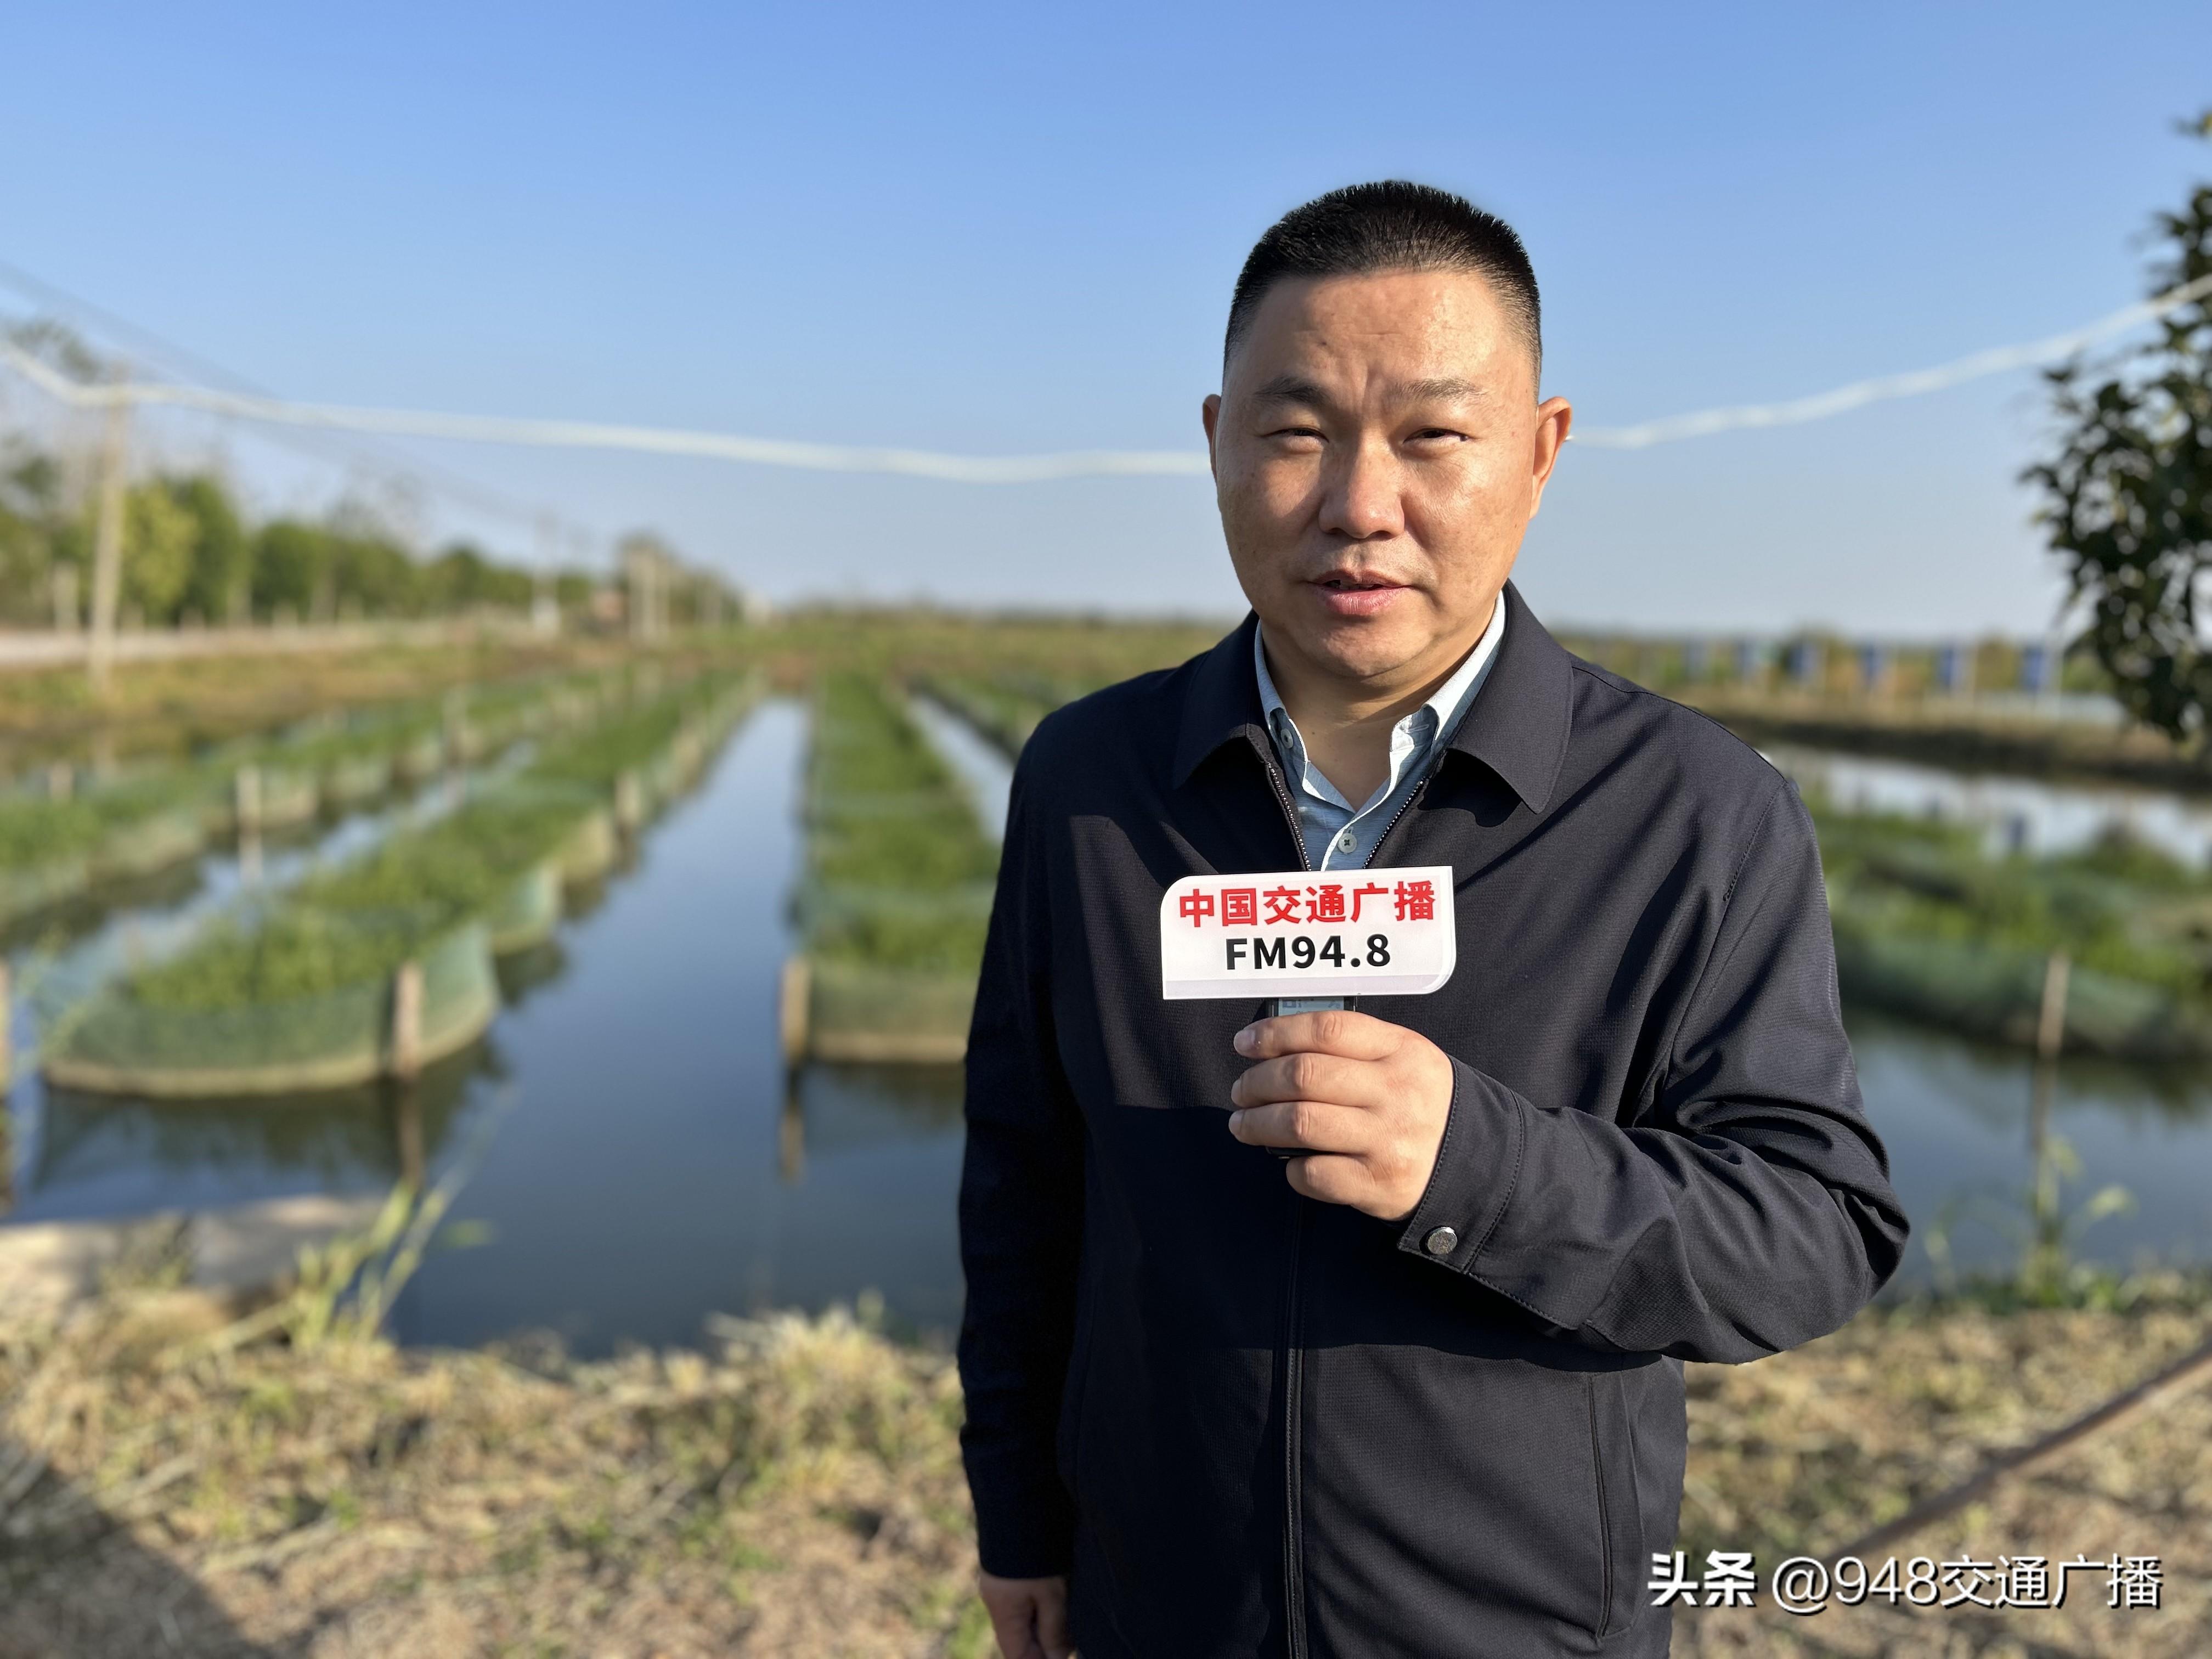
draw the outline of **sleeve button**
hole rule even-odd
[[[1424,1238],[1424,1248],[1428,1254],[1439,1257],[1448,1255],[1456,1248],[1459,1239],[1455,1230],[1446,1224],[1431,1230]]]

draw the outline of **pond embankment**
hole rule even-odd
[[[373,1336],[324,1334],[328,1312],[301,1293],[236,1323],[239,1306],[168,1287],[156,1264],[68,1314],[0,1334],[0,1656],[66,1650],[84,1659],[173,1650],[434,1658],[489,1652],[982,1656],[992,1650],[971,1587],[973,1530],[957,1459],[958,1384],[942,1350],[895,1344],[848,1313],[718,1322],[708,1348],[571,1365],[552,1352],[404,1352]],[[1690,1368],[1692,1450],[1680,1548],[1751,1550],[1769,1568],[1788,1554],[1832,1550],[2132,1384],[2212,1334],[2204,1287],[2172,1280],[2119,1308],[2002,1311],[1960,1302],[1870,1311],[1836,1336],[1752,1366]],[[1729,1607],[1685,1615],[1677,1650],[1705,1654],[2039,1652],[2159,1656],[2201,1654],[2212,1561],[2212,1389],[2197,1388],[1989,1492],[1981,1504],[1886,1547],[1903,1557],[2160,1555],[2166,1593],[2160,1609],[2107,1610],[2100,1574],[2059,1613],[1834,1608],[1813,1621]]]
[[[1743,694],[1717,687],[1676,687],[1667,694],[1698,708],[1759,747],[1785,744],[1894,758],[1953,770],[2051,779],[2101,780],[2200,796],[2212,795],[2212,765],[2147,728],[2124,728],[2105,722],[2053,719],[2032,707],[1991,710],[1960,699],[1828,698],[1784,693]]]

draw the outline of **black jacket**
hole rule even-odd
[[[1458,967],[1432,996],[1364,999],[1362,1009],[1425,1034],[1453,1058],[1456,1086],[1434,1177],[1403,1224],[1297,1197],[1274,1156],[1231,1138],[1224,1107],[1243,1062],[1230,1043],[1256,1004],[1161,1000],[1156,914],[1164,887],[1185,874],[1296,869],[1306,862],[1253,684],[1252,620],[1200,659],[1097,693],[1048,717],[1020,758],[969,1054],[963,1188],[964,1449],[986,1569],[1013,1577],[1071,1572],[1073,1631],[1084,1659],[1663,1654],[1670,1616],[1644,1592],[1653,1553],[1673,1548],[1686,1452],[1681,1360],[1748,1361],[1842,1325],[1894,1270],[1907,1230],[1862,1104],[1840,1017],[1815,836],[1792,786],[1725,730],[1564,652],[1509,587],[1507,629],[1488,681],[1373,863],[1451,866],[1457,873]],[[1460,1241],[1442,1258],[1422,1248],[1440,1224]]]

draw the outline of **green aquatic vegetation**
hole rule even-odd
[[[1840,933],[1972,943],[1996,951],[2067,954],[2078,966],[2191,998],[2203,997],[2212,981],[2212,948],[2172,926],[2174,893],[2190,886],[2212,895],[2203,881],[2154,854],[2093,852],[2052,859],[1985,856],[1975,832],[1960,827],[1875,815],[1821,814],[1816,816],[1835,923]]]
[[[88,857],[107,827],[99,813],[84,800],[52,801],[28,797],[0,801],[0,868],[22,870],[72,857]]]
[[[441,729],[437,708],[410,703],[403,708],[362,716],[342,726],[254,746],[234,764],[253,763],[279,770],[319,774],[354,761],[392,758],[414,742]]]
[[[2049,962],[2061,953],[2070,961],[2063,1040],[2067,1048],[2148,1061],[2212,1056],[2212,885],[2169,861],[2112,846],[2057,858],[1987,855],[1972,830],[1876,815],[1838,815],[1816,809],[1842,992],[1847,1000],[1984,1038],[2023,1046],[2039,1042]]]
[[[969,975],[980,965],[982,938],[988,915],[988,900],[980,905],[958,892],[939,896],[938,903],[905,895],[816,910],[807,933],[811,950],[817,955],[884,966],[933,969]]]
[[[603,785],[617,771],[665,750],[684,722],[689,696],[679,693],[555,746],[518,777],[428,825],[397,833],[362,857],[307,878],[264,912],[222,919],[179,957],[133,977],[130,994],[149,1006],[215,1010],[295,1000],[386,978],[439,936],[492,911],[534,867],[550,857],[597,803],[584,781]]]
[[[26,795],[0,800],[0,871],[21,872],[75,860],[97,866],[138,831],[172,814],[187,813],[194,816],[172,839],[185,852],[198,844],[197,814],[214,793],[216,784],[198,769],[185,768],[139,775],[88,790],[64,801]]]
[[[78,858],[99,868],[121,842],[172,814],[204,816],[228,802],[239,769],[249,765],[302,776],[319,775],[351,762],[384,758],[441,728],[443,699],[427,698],[349,717],[319,719],[284,735],[227,744],[194,760],[127,774],[112,781],[93,782],[66,800],[27,794],[0,799],[0,870],[20,872]],[[583,682],[581,676],[563,676],[553,684],[502,688],[497,702],[501,708],[519,708],[547,697],[558,684]],[[191,850],[192,836],[179,834],[164,842],[172,854]]]
[[[582,785],[603,791],[612,788],[618,776],[650,761],[664,750],[683,725],[687,712],[684,698],[664,697],[644,708],[547,746],[530,769],[532,776],[550,781]]]
[[[252,917],[221,921],[183,955],[132,980],[132,995],[149,1006],[209,1009],[291,1000],[386,977],[435,937],[490,909],[571,830],[586,809],[582,803],[531,799],[493,793],[423,829],[395,836],[363,858],[302,882],[255,925]]]
[[[184,955],[135,975],[128,987],[132,1001],[154,1009],[205,1012],[290,1003],[346,988],[376,982],[395,971],[428,938],[427,916],[402,914],[369,920],[300,905],[281,904],[264,918],[224,917],[214,922]]]
[[[2117,829],[2107,831],[2088,848],[2052,861],[2056,866],[2120,881],[2148,892],[2212,896],[2212,872],[2190,868],[2175,857],[2136,836]]]
[[[1057,705],[1012,690],[995,681],[966,677],[935,676],[926,682],[923,690],[954,710],[1009,757],[1018,755],[1043,715]]]
[[[801,903],[811,951],[842,960],[969,975],[979,963],[999,849],[982,828],[959,781],[880,680],[842,674],[825,679],[820,689],[807,782],[810,894]]]
[[[1122,677],[1115,674],[1061,674],[1009,671],[988,676],[949,674],[932,676],[924,682],[923,689],[954,709],[1011,757],[1018,755],[1044,715]]]
[[[497,902],[522,875],[550,855],[583,814],[583,804],[532,801],[494,793],[417,832],[395,837],[360,860],[303,884],[293,895],[295,903],[335,912],[422,911],[442,921],[456,921]]]

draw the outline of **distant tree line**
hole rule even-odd
[[[154,477],[130,486],[125,515],[121,602],[124,616],[143,625],[437,617],[491,608],[527,611],[536,594],[535,572],[498,562],[471,544],[457,541],[428,557],[416,557],[396,537],[362,514],[341,511],[320,520],[288,516],[250,525],[228,485],[214,473],[197,472]],[[55,456],[19,446],[0,451],[0,625],[51,626],[65,618],[82,623],[91,589],[94,508],[82,491],[74,490]],[[565,612],[586,609],[601,580],[569,569],[555,577],[555,597]]]

